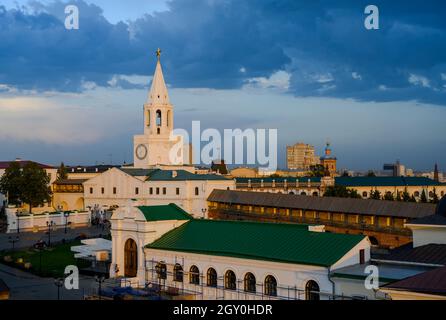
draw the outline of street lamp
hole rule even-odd
[[[20,223],[19,218],[20,220],[19,210],[16,210],[17,226],[17,232],[19,235],[20,231]]]
[[[9,243],[13,244],[12,245],[12,251],[14,251],[15,247],[15,243],[18,242],[19,242],[20,238],[19,240],[19,236],[15,236],[15,237],[10,236],[8,237],[9,241],[8,239]]]
[[[65,211],[64,213],[65,221],[65,235],[67,232],[68,218],[70,214],[70,213],[69,211]]]
[[[48,248],[51,244],[51,228],[56,225],[55,224],[54,221],[50,221],[49,223],[48,221],[46,222],[48,229]]]
[[[63,286],[64,280],[63,278],[56,278],[54,282],[54,283],[57,287],[57,300],[60,300],[60,288]]]
[[[99,288],[98,294],[99,298],[99,300],[101,300],[101,296],[102,284],[105,280],[105,277],[103,276],[95,276],[95,280],[98,284]]]
[[[205,215],[207,211],[207,208],[202,208],[201,210],[203,214],[203,218],[205,218]]]
[[[42,260],[42,252],[44,248],[45,244],[43,240],[39,240],[34,246],[38,251],[39,249],[39,274],[41,274]]]

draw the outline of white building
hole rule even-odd
[[[235,189],[235,181],[218,174],[212,174],[204,173],[199,169],[187,164],[191,155],[189,146],[184,148],[182,137],[173,135],[173,107],[170,103],[166,85],[164,80],[158,51],[158,59],[147,101],[144,105],[144,126],[143,135],[134,135],[134,166],[110,167],[105,171],[98,167],[72,168],[68,173],[69,179],[57,183],[54,188],[54,207],[60,206],[66,210],[81,210],[85,208],[101,208],[120,207],[126,205],[129,199],[136,199],[143,205],[158,205],[174,203],[195,216],[207,218],[207,203],[206,199],[214,189]]]
[[[129,206],[118,209],[112,217],[112,262],[110,272],[111,277],[123,277],[134,286],[145,287],[171,294],[196,299],[327,299],[337,294],[335,285],[330,279],[330,273],[340,268],[367,262],[370,258],[370,243],[367,237],[358,235],[349,235],[310,231],[308,225],[262,223],[239,221],[222,221],[194,219],[174,204],[166,206]]]
[[[131,168],[113,168],[83,183],[84,189],[84,193],[85,207],[95,207],[96,205],[104,207],[119,207],[126,206],[130,199],[138,200],[138,203],[142,205],[162,205],[173,203],[197,217],[207,218],[208,209],[207,198],[214,189],[235,189],[235,181],[218,174],[197,174],[184,170],[141,169]]]
[[[179,165],[183,164],[185,159],[188,159],[189,154],[183,154],[184,149],[182,136],[173,135],[174,122],[173,121],[173,107],[170,103],[167,89],[163,75],[160,60],[160,53],[159,49],[157,53],[158,59],[150,90],[146,102],[143,107],[144,113],[144,134],[134,136],[134,168],[149,168],[154,165],[160,164],[167,165]]]

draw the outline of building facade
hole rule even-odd
[[[329,278],[330,272],[344,267],[366,263],[370,258],[370,243],[366,236],[354,235],[343,235],[310,230],[308,225],[300,225],[204,220],[192,219],[178,207],[172,204],[167,206],[133,206],[118,209],[112,218],[112,263],[110,271],[111,277],[124,277],[126,282],[138,287],[149,289],[164,295],[170,295],[186,299],[287,299],[316,300],[335,299],[337,295],[336,288]],[[320,252],[324,247],[324,253]]]
[[[287,146],[287,169],[296,169],[307,170],[313,165],[319,164],[319,158],[315,154],[314,146],[302,143],[297,143],[291,146]]]

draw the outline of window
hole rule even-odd
[[[151,186],[149,189],[149,194],[152,195],[153,193],[153,189]]]
[[[207,272],[207,286],[212,287],[217,287],[217,273],[215,269],[211,268],[209,268]]]
[[[105,190],[103,186],[101,189],[101,193],[104,194]]]
[[[160,189],[158,186],[156,189],[156,194],[159,195],[160,193]]]
[[[312,196],[313,195],[314,196],[318,196],[319,195],[318,192],[313,192]]]
[[[179,195],[180,193],[180,188],[176,188],[176,195]]]
[[[157,128],[157,134],[160,134],[160,128]]]
[[[157,275],[158,275],[158,279],[163,279],[164,281],[167,277],[167,268],[165,263],[161,262],[160,262],[158,263],[157,263],[156,267],[155,267]]]
[[[277,296],[277,282],[274,276],[268,275],[265,279],[265,295],[272,296]]]
[[[255,293],[256,291],[256,279],[254,275],[251,273],[249,272],[245,274],[244,281],[244,291],[247,292]]]
[[[177,282],[183,282],[183,269],[181,265],[179,264],[175,264],[174,269],[174,278],[173,280]]]
[[[231,270],[228,270],[225,274],[225,289],[232,290],[236,290],[236,277],[235,273]]]
[[[199,188],[197,187],[195,187],[195,195],[198,196],[199,194]]]
[[[365,262],[365,250],[363,249],[362,248],[359,252],[359,260],[360,264],[364,264]]]
[[[116,192],[116,187],[113,187],[113,194],[116,194],[117,190]]]
[[[90,194],[93,194],[93,188],[91,187],[88,189],[90,190]]]
[[[415,197],[419,197],[420,195],[421,194],[417,191],[415,191],[414,194]]]
[[[137,186],[135,189],[135,194],[138,195],[139,193],[139,189]]]
[[[307,195],[306,192],[301,192],[301,195],[306,196]]]
[[[366,198],[368,197],[368,194],[365,190],[362,194],[363,197]]]
[[[305,289],[305,294],[306,300],[311,300],[316,301],[320,300],[319,290],[319,286],[315,281],[311,280],[307,282]]]
[[[163,195],[166,195],[167,191],[166,187],[163,187]]]
[[[162,124],[161,112],[162,111],[158,110],[156,112],[156,126],[161,126]]]
[[[200,277],[199,270],[197,266],[193,265],[190,269],[190,279],[189,279],[191,284],[199,285],[200,283]]]

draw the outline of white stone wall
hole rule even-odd
[[[446,244],[446,226],[433,226],[411,225],[406,225],[412,229],[413,239],[413,247],[417,247],[429,244]]]
[[[17,227],[19,223],[20,232],[24,231],[45,230],[47,227],[47,222],[53,221],[55,224],[54,228],[60,228],[65,226],[66,219],[62,213],[54,214],[47,213],[41,214],[36,214],[21,216],[18,219],[16,213],[17,208],[7,208],[6,211],[8,227],[7,229],[7,233],[13,233],[17,232]],[[90,216],[91,216],[89,212],[76,212],[70,214],[67,221],[70,223],[70,227],[86,226],[90,224]]]

